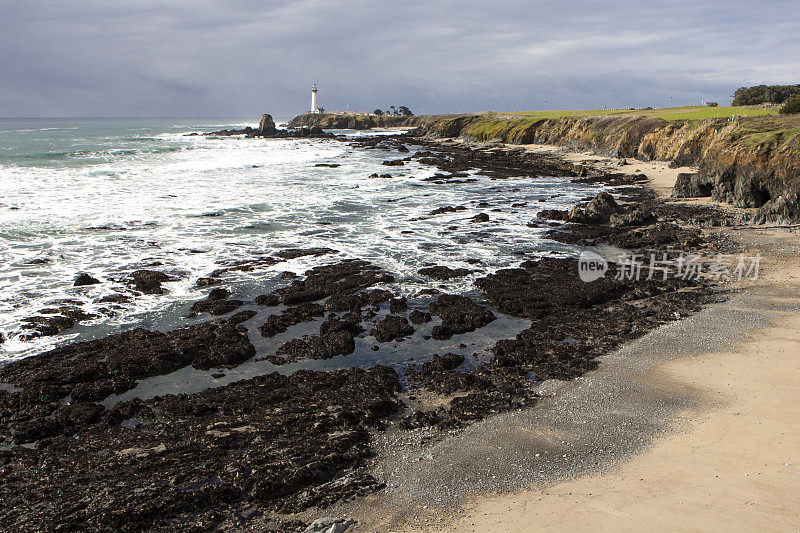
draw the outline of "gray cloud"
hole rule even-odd
[[[321,102],[326,108],[369,110],[394,104],[430,113],[500,109],[542,109],[546,99],[551,108],[592,108],[666,105],[672,95],[675,104],[696,103],[703,99],[727,102],[735,87],[757,83],[800,82],[800,19],[793,1],[626,2],[611,0],[546,2],[514,0],[487,1],[300,0],[277,2],[177,0],[168,3],[144,0],[124,6],[105,0],[4,2],[0,30],[0,116],[254,116],[268,110],[277,116],[290,116],[306,109],[310,84],[319,83]]]

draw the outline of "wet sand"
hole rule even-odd
[[[800,408],[797,402],[797,377],[800,373],[800,268],[787,256],[773,265],[779,269],[768,274],[765,284],[748,289],[743,298],[735,300],[743,313],[753,313],[770,325],[753,329],[742,343],[721,343],[716,350],[662,364],[641,377],[655,388],[678,388],[699,399],[701,405],[677,415],[671,433],[655,441],[644,453],[608,471],[539,489],[474,500],[463,515],[445,529],[455,531],[604,530],[740,530],[785,531],[800,527]],[[731,326],[723,321],[714,327]]]

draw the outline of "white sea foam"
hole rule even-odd
[[[188,137],[179,132],[144,136],[180,150],[156,150],[146,145],[139,151],[112,147],[102,155],[109,160],[82,165],[61,167],[0,165],[0,186],[4,191],[0,211],[0,330],[9,338],[0,348],[0,361],[42,351],[67,338],[63,335],[24,342],[18,339],[23,319],[71,299],[98,316],[94,323],[135,324],[143,314],[157,312],[173,303],[201,298],[194,281],[229,260],[245,259],[287,247],[330,247],[342,251],[341,257],[365,258],[394,273],[408,294],[431,284],[416,273],[424,265],[433,264],[479,269],[481,274],[518,263],[522,253],[549,254],[565,247],[540,240],[541,229],[526,227],[536,211],[547,208],[564,208],[589,194],[590,187],[552,178],[493,180],[480,176],[475,183],[439,185],[420,181],[436,171],[413,161],[402,167],[382,167],[381,160],[397,157],[397,153],[353,148],[339,141]],[[182,281],[166,284],[168,295],[140,296],[108,317],[108,305],[95,303],[98,298],[127,290],[118,281],[133,270],[148,266],[179,275]],[[303,257],[274,266],[273,271],[291,270],[300,273],[321,260]],[[74,289],[73,278],[80,272],[88,272],[105,283]],[[468,210],[428,217],[430,210],[447,205],[465,205]],[[475,275],[446,284],[449,290],[468,291]],[[489,213],[492,224],[474,224],[468,220],[478,212]],[[371,173],[392,173],[392,179],[370,179]],[[338,168],[314,167],[318,163],[338,163]],[[526,208],[510,208],[514,202],[529,202]],[[48,259],[48,264],[30,264],[33,259]],[[477,208],[479,201],[490,202],[489,208]],[[467,260],[482,261],[477,268]]]

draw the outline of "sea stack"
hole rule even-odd
[[[263,135],[275,133],[277,130],[273,119],[270,114],[263,114],[260,120],[259,127],[259,134]]]

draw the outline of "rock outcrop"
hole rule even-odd
[[[700,170],[693,176],[682,176],[674,194],[680,197],[706,196],[740,207],[758,208],[752,219],[757,222],[800,222],[800,117],[787,116],[739,117],[684,121],[671,121],[645,116],[608,116],[566,117],[554,119],[528,118],[500,118],[490,114],[433,117],[412,117],[404,124],[417,126],[412,134],[442,138],[460,137],[468,140],[520,144],[555,144],[578,150],[587,150],[614,157],[669,161],[673,167],[698,166]]]
[[[263,136],[274,134],[277,130],[273,119],[270,114],[263,114],[260,121],[259,126],[258,133]]]

